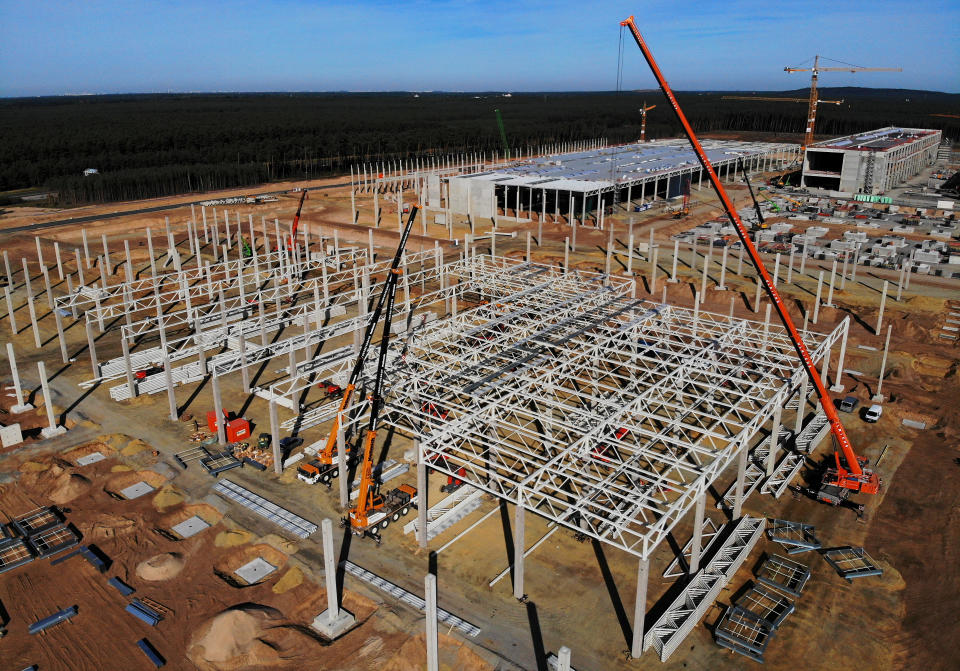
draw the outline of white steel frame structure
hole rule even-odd
[[[451,271],[488,302],[450,318],[425,325],[394,366],[386,422],[419,438],[419,460],[436,470],[646,560],[660,543],[800,386],[805,374],[782,328],[630,298],[630,281],[589,273],[571,273],[503,258],[477,256],[455,263]],[[840,335],[804,332],[815,362],[820,360]],[[442,421],[434,414],[434,408],[448,414]]]

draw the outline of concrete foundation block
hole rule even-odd
[[[331,622],[328,616],[328,611],[321,612],[312,622],[311,627],[328,639],[333,640],[340,637],[353,627],[356,622],[355,616],[341,607],[338,617]]]
[[[48,427],[41,429],[41,435],[46,439],[54,437],[66,433],[67,429],[61,426]]]
[[[34,409],[34,406],[28,403],[21,405],[13,405],[10,409],[10,414],[17,414],[25,412]]]
[[[835,393],[839,393],[845,391],[845,386],[844,386],[840,384],[835,384],[829,388],[830,391]]]

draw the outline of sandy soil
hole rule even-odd
[[[326,595],[302,561],[291,567],[289,557],[277,547],[296,553],[296,546],[275,535],[259,537],[245,531],[208,504],[184,502],[161,511],[149,495],[130,501],[117,500],[108,493],[137,479],[161,485],[165,477],[150,470],[115,471],[117,461],[137,457],[121,455],[134,440],[114,434],[55,453],[8,458],[0,463],[0,507],[6,519],[70,494],[70,505],[62,508],[85,539],[110,559],[110,570],[103,576],[78,557],[56,567],[44,558],[0,576],[0,602],[10,617],[4,644],[4,666],[19,668],[35,663],[46,669],[104,668],[104,660],[123,659],[125,669],[152,669],[134,643],[145,635],[166,658],[170,669],[354,669],[383,668],[408,669],[422,647],[392,615],[380,617],[376,603],[350,591],[344,592],[343,605],[357,616],[358,626],[332,646],[307,626],[326,605]],[[151,598],[170,612],[154,630],[122,611],[127,601],[105,582],[115,574],[137,590],[134,596]],[[492,669],[458,641],[443,636],[444,669]],[[77,603],[80,614],[69,623],[51,629],[39,639],[26,634],[27,624],[60,608]],[[259,555],[279,569],[254,585],[223,578],[241,565]],[[162,531],[194,514],[202,517],[214,526],[189,539],[177,541]],[[86,467],[74,466],[74,459],[98,450],[110,457]],[[237,536],[239,542],[223,542],[224,534]]]

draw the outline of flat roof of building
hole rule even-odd
[[[505,168],[459,177],[465,179],[491,181],[509,186],[523,186],[586,192],[646,181],[678,172],[685,172],[699,169],[698,160],[686,139],[668,139],[622,145],[529,159]],[[712,164],[717,165],[744,157],[760,156],[779,151],[796,152],[798,145],[790,144],[707,139],[701,142]]]
[[[897,147],[914,142],[922,138],[940,132],[932,129],[924,129],[893,127],[887,127],[880,129],[858,134],[841,137],[813,144],[810,148],[839,149],[857,151],[888,151]]]

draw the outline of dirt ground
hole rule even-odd
[[[0,601],[9,621],[3,643],[4,668],[21,668],[36,663],[43,669],[111,668],[106,660],[124,660],[124,669],[153,668],[134,644],[146,636],[174,669],[350,669],[389,668],[398,671],[419,668],[415,660],[424,655],[422,642],[392,616],[378,614],[378,604],[352,591],[345,591],[342,604],[356,616],[359,625],[332,646],[307,626],[326,606],[326,592],[309,575],[312,571],[295,558],[296,546],[276,536],[255,537],[209,504],[180,502],[172,506],[161,488],[166,477],[150,469],[124,470],[143,466],[152,457],[131,461],[122,452],[133,440],[115,434],[57,453],[5,459],[0,467],[0,508],[6,520],[55,501],[89,544],[108,558],[110,568],[104,575],[79,556],[55,566],[42,558],[0,576]],[[115,575],[136,590],[132,597],[153,599],[169,612],[154,629],[122,610],[129,601],[106,582]],[[462,642],[444,637],[442,648],[447,667],[480,671],[493,668]],[[27,624],[73,604],[80,608],[77,617],[38,636],[28,635]],[[232,571],[260,556],[278,569],[254,585],[248,585]],[[192,538],[180,539],[170,533],[171,526],[195,514],[212,525]],[[134,500],[119,500],[110,492],[142,479],[157,487],[157,491]],[[98,450],[108,458],[84,467],[75,466],[75,459]],[[64,499],[65,477],[79,482]]]
[[[43,559],[0,576],[0,602],[11,619],[1,648],[12,669],[38,663],[41,669],[103,668],[104,659],[130,660],[126,668],[151,668],[134,643],[146,636],[175,668],[422,669],[422,617],[348,577],[345,603],[362,625],[329,647],[305,627],[326,606],[318,542],[281,543],[276,528],[233,507],[218,508],[206,499],[213,481],[195,467],[182,472],[170,466],[172,454],[185,448],[192,425],[165,420],[166,400],[160,394],[116,405],[103,387],[86,392],[75,385],[90,377],[82,321],[65,320],[73,362],[61,367],[50,310],[40,297],[40,327],[46,350],[35,352],[25,307],[16,309],[20,332],[10,338],[17,350],[26,392],[36,399],[35,362],[43,357],[52,373],[52,403],[75,423],[68,435],[0,454],[0,511],[9,517],[52,502],[69,510],[68,519],[114,563],[104,576],[79,557],[53,567]],[[880,334],[875,332],[881,281],[897,282],[896,272],[863,268],[834,295],[835,308],[821,308],[815,330],[825,331],[849,316],[851,323],[840,396],[853,393],[865,404],[875,392],[886,326],[894,325],[882,393],[887,396],[882,421],[871,426],[854,415],[843,418],[857,451],[875,461],[881,455],[882,494],[868,498],[865,518],[786,495],[778,501],[755,494],[745,505],[745,512],[814,523],[824,546],[863,545],[885,573],[847,585],[818,555],[800,555],[814,573],[794,612],[765,653],[768,669],[834,669],[844,665],[880,669],[918,668],[947,669],[960,657],[960,637],[946,635],[960,601],[960,567],[956,560],[960,499],[960,421],[957,347],[935,337],[949,299],[960,299],[960,284],[916,276],[901,302],[889,297]],[[753,664],[713,644],[710,630],[733,595],[747,583],[759,552],[779,550],[764,540],[683,645],[665,665],[650,651],[634,662],[624,658],[632,630],[637,561],[607,547],[577,541],[566,529],[556,532],[526,559],[527,604],[513,600],[510,574],[491,588],[487,584],[509,564],[511,508],[501,514],[490,501],[430,544],[436,550],[490,511],[494,514],[436,557],[441,606],[481,627],[482,633],[471,642],[450,631],[440,647],[445,669],[540,669],[547,653],[567,644],[577,669],[741,669]],[[626,271],[626,228],[632,220],[637,243],[645,243],[651,227],[660,246],[656,289],[651,292],[650,264],[642,253],[632,261],[639,297],[675,304],[688,307],[701,286],[702,247],[692,270],[690,250],[681,245],[677,284],[666,284],[672,261],[672,235],[720,212],[704,190],[690,217],[680,221],[648,212],[614,217],[614,272]],[[379,550],[357,540],[348,546],[350,559],[420,595],[431,559],[395,527]],[[146,260],[143,234],[149,225],[158,251],[164,247],[164,216],[176,224],[189,218],[189,207],[89,225],[90,246],[101,253],[100,232],[110,235],[111,271],[122,271],[123,237],[129,235],[135,262],[142,271]],[[362,197],[359,224],[349,224],[350,200],[345,188],[310,194],[303,218],[313,231],[365,247],[372,218],[370,198]],[[296,482],[290,470],[280,477],[241,470],[230,477],[315,520],[338,517],[334,492]],[[754,274],[727,272],[728,291],[717,291],[719,250],[713,250],[704,310],[738,316],[762,321],[764,306],[754,313]],[[124,600],[105,580],[115,574],[174,612],[153,630],[123,611]],[[808,260],[805,273],[779,286],[798,325],[812,305],[820,263]],[[582,228],[570,262],[580,268],[603,270],[608,231]],[[237,380],[222,381],[225,406],[246,414],[262,430],[269,425],[266,404],[243,393]],[[547,223],[532,250],[533,261],[561,264],[568,225]],[[290,221],[297,202],[291,193],[275,204],[225,207],[232,217]],[[223,577],[255,554],[282,568],[253,586]],[[653,558],[647,607],[654,611],[673,583],[659,576],[673,556],[666,543]],[[27,636],[26,625],[37,618],[77,603],[79,616],[39,637]],[[525,234],[538,226],[502,221],[499,228],[519,235],[496,240],[497,254],[525,255]],[[182,410],[201,417],[210,404],[208,384],[175,391]],[[196,513],[213,525],[193,538],[176,541],[160,532]],[[51,265],[53,239],[68,247],[81,244],[79,227],[43,230],[44,258]],[[396,210],[386,207],[374,243],[384,255],[396,244]],[[12,260],[37,254],[33,236],[21,234],[0,237]],[[438,239],[447,255],[459,253],[443,227],[432,224],[414,243],[430,249]],[[109,494],[139,480],[148,480],[158,491],[135,501],[120,501]],[[58,218],[63,212],[37,217],[19,210],[0,219],[0,226]],[[165,580],[144,580],[136,567],[160,555],[158,575],[177,574]],[[527,516],[528,547],[550,530],[543,519]],[[87,467],[74,467],[77,457],[100,449],[109,458]],[[34,433],[45,423],[45,415],[31,411],[21,416]],[[101,361],[120,353],[106,338],[98,344]],[[901,425],[903,417],[929,422],[923,431]],[[451,238],[461,240],[471,230],[458,219]],[[89,209],[85,214],[142,206],[138,203]],[[689,523],[673,532],[680,545],[690,536]],[[431,500],[439,501],[439,477],[431,480]],[[707,514],[720,523],[724,518],[710,500]],[[307,444],[322,437],[318,427],[305,434]],[[749,198],[744,191],[731,189],[741,205]],[[393,458],[410,445],[398,440]],[[481,222],[474,232],[487,232],[491,222]],[[13,404],[6,389],[0,408]]]

